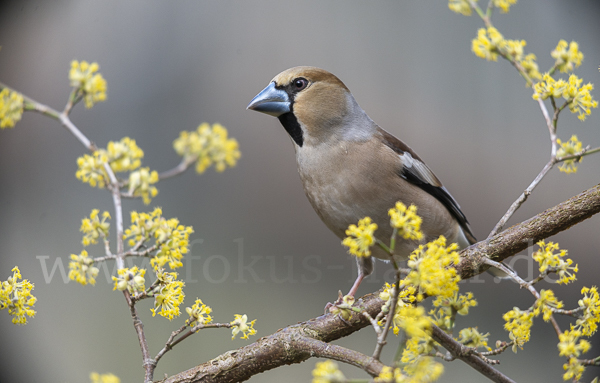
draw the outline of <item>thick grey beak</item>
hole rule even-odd
[[[290,112],[290,101],[286,92],[275,88],[275,83],[272,82],[256,96],[253,99],[247,107],[247,109],[258,111],[277,117],[285,113]]]

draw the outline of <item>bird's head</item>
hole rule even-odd
[[[356,123],[359,118],[370,120],[358,105],[349,90],[341,80],[329,72],[319,68],[307,66],[299,66],[284,71],[277,75],[250,103],[247,108],[278,117],[284,127],[297,145],[301,147],[305,144],[314,145],[334,139],[340,139],[348,133]]]

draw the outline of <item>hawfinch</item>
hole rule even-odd
[[[461,249],[476,242],[466,218],[456,201],[429,168],[409,146],[380,127],[364,112],[343,82],[334,75],[317,67],[301,66],[289,69],[277,75],[250,103],[247,108],[277,117],[293,141],[299,173],[305,193],[314,209],[326,226],[340,238],[344,238],[348,227],[368,215],[378,226],[376,234],[378,238],[390,238],[392,231],[388,212],[399,200],[407,206],[416,205],[422,220],[423,243],[445,236],[449,243],[456,242]],[[357,258],[359,263],[359,275],[348,295],[354,295],[362,279],[373,271],[372,257]],[[404,260],[420,243],[398,238],[395,253],[399,260]],[[372,256],[389,261],[389,255],[375,245],[372,249]]]

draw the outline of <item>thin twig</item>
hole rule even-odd
[[[189,166],[197,160],[197,156],[194,157],[186,159],[185,158],[175,167],[169,170],[163,172],[159,174],[159,180],[161,180],[173,177],[182,173],[186,171]]]

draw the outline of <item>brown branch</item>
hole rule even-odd
[[[324,344],[349,335],[371,324],[368,316],[355,314],[347,321],[329,314],[295,325],[289,326],[240,349],[227,352],[209,361],[161,381],[165,383],[222,382],[236,382],[246,380],[259,373],[287,364],[300,363],[314,356],[320,356],[338,360],[358,366],[374,376],[379,374],[383,365],[372,358],[331,345]],[[498,262],[517,253],[533,243],[562,231],[600,212],[600,185],[597,185],[528,220],[513,226],[491,238],[487,239],[461,251],[461,261],[456,268],[462,279],[468,279],[486,270],[490,267],[484,263],[484,257],[488,256]],[[512,381],[477,357],[467,358],[457,351],[454,356],[461,359],[494,381],[510,382]],[[378,296],[378,292],[363,297],[356,303],[373,318],[380,312],[383,302]],[[436,340],[441,339],[442,335],[438,333]]]
[[[515,383],[514,381],[489,365],[482,359],[474,354],[473,353],[473,349],[465,346],[455,340],[436,325],[432,325],[432,338],[435,340],[448,350],[453,357],[461,360],[494,382],[501,383]]]
[[[499,262],[525,249],[532,244],[556,234],[600,212],[600,184],[599,184],[523,222],[515,225],[492,237],[479,242],[461,251],[461,262],[457,266],[457,270],[462,279],[468,279],[488,269],[483,258],[486,256],[495,261]]]
[[[262,338],[252,344],[223,354],[212,360],[166,379],[162,383],[187,382],[237,382],[246,380],[254,375],[287,364],[300,363],[312,357],[324,357],[349,363],[361,368],[375,377],[379,374],[384,365],[372,358],[361,353],[327,343],[349,335],[365,327],[370,325],[370,321],[362,315],[354,314],[347,322],[332,314],[328,314],[296,325],[289,326],[271,335]],[[378,297],[378,292],[364,296],[356,303],[372,316],[376,316],[384,302]]]

